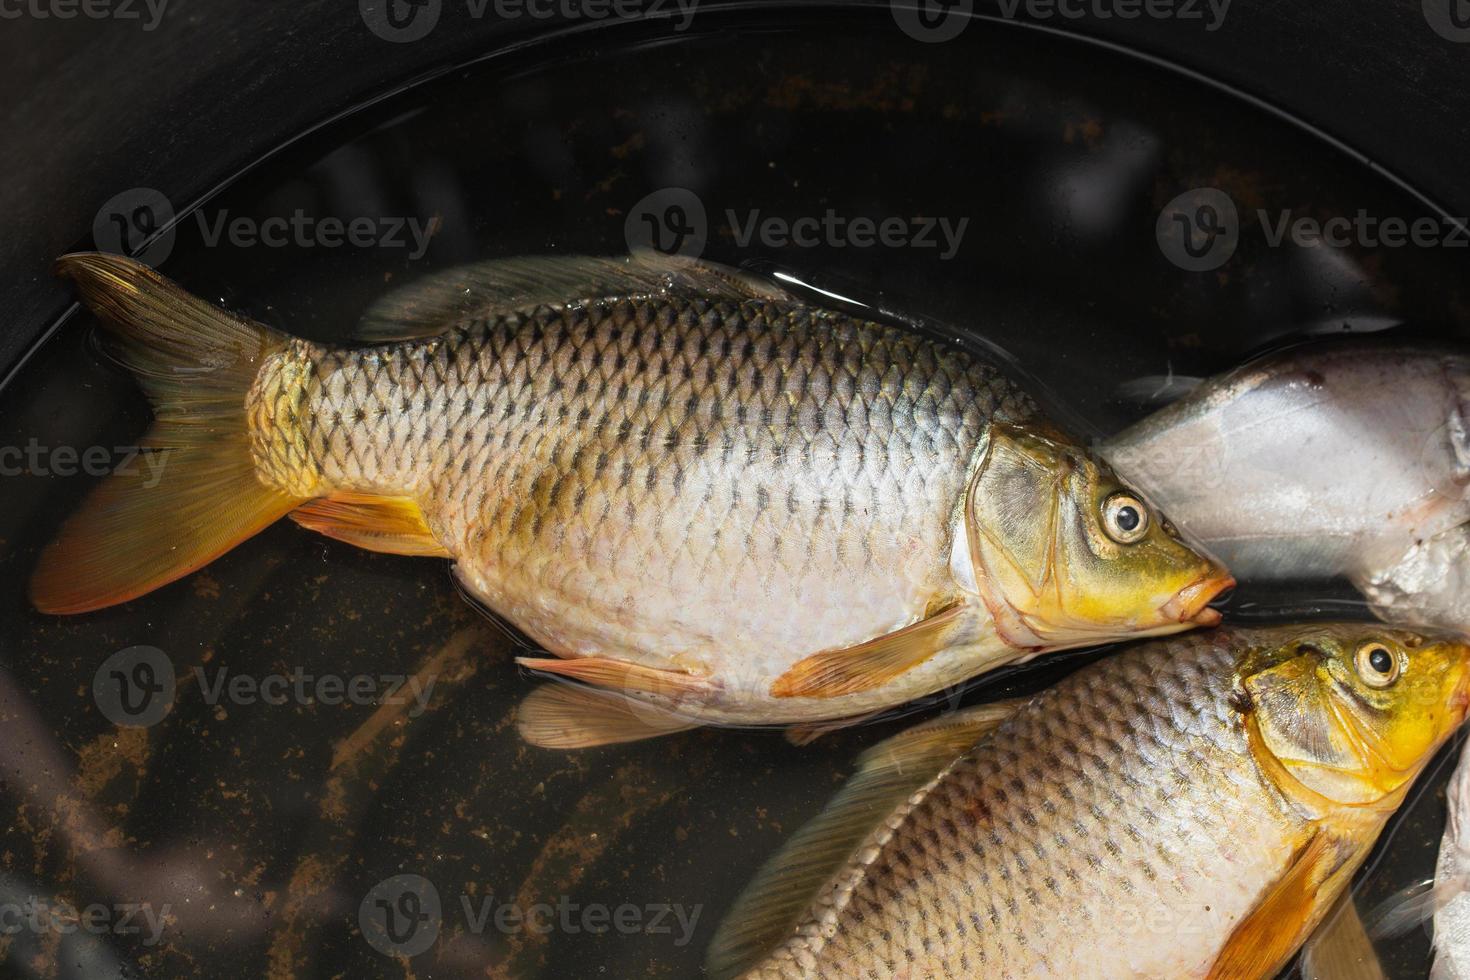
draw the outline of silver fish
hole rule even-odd
[[[1146,488],[1182,527],[1210,547],[1239,577],[1267,582],[1340,575],[1354,582],[1381,618],[1452,628],[1470,625],[1470,605],[1456,586],[1470,575],[1470,416],[1470,357],[1450,351],[1351,341],[1314,344],[1271,355],[1194,387],[1189,394],[1108,441],[1102,451],[1123,478]]]

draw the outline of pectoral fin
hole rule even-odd
[[[1294,862],[1231,935],[1208,974],[1209,980],[1253,980],[1275,976],[1311,933],[1340,892],[1344,890],[1363,853],[1363,848],[1351,838],[1326,829],[1320,829],[1299,851]]]
[[[796,663],[773,683],[771,694],[776,697],[798,697],[829,698],[871,690],[920,665],[945,646],[947,637],[958,623],[965,608],[964,603],[956,603],[907,627],[852,647],[813,654]]]
[[[413,556],[453,557],[433,536],[416,501],[407,497],[392,497],[340,491],[328,496],[310,501],[291,513],[290,517],[299,524],[332,538],[372,551]]]

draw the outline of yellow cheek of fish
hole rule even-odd
[[[1436,748],[1465,719],[1470,668],[1470,647],[1453,640],[1415,647],[1386,644],[1400,662],[1400,674],[1392,683],[1379,688],[1365,682],[1353,665],[1353,642],[1305,642],[1292,657],[1243,675],[1242,686],[1252,705],[1250,722],[1267,771],[1279,770],[1311,794],[1333,803],[1354,806],[1398,803],[1390,798],[1410,783]]]
[[[968,511],[971,546],[987,603],[1008,640],[1019,646],[1075,643],[1116,631],[1154,631],[1191,626],[1202,607],[1231,581],[1226,571],[1166,533],[1156,520],[1144,540],[1124,545],[1106,539],[1098,521],[1103,500],[1119,486],[1075,447],[998,425],[971,487]]]

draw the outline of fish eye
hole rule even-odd
[[[1363,681],[1372,687],[1383,688],[1393,684],[1399,677],[1401,670],[1400,660],[1383,643],[1371,641],[1359,647],[1356,653],[1355,660],[1356,669]]]
[[[1102,508],[1102,526],[1108,537],[1120,544],[1136,543],[1144,538],[1149,528],[1149,513],[1145,504],[1131,493],[1120,492],[1110,495],[1104,502]]]

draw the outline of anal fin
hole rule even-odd
[[[403,555],[451,558],[451,554],[434,538],[416,501],[409,497],[376,495],[347,491],[338,491],[328,496],[309,501],[291,513],[290,517],[300,525],[332,538],[372,551]]]
[[[647,704],[632,704],[629,699],[611,692],[600,692],[581,686],[552,682],[537,688],[522,701],[517,713],[517,728],[523,739],[530,744],[549,749],[578,749],[637,741],[695,728],[697,723]]]
[[[920,665],[943,648],[948,633],[958,622],[965,607],[963,603],[955,603],[907,627],[852,647],[816,653],[796,663],[772,683],[771,694],[776,697],[831,698],[871,690]]]

